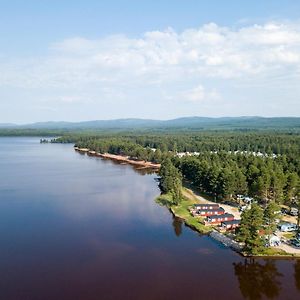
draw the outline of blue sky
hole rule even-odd
[[[193,115],[206,116],[237,116],[241,115],[300,116],[300,1],[278,1],[274,0],[246,1],[196,1],[192,0],[152,1],[65,1],[50,0],[0,1],[0,123],[11,122],[21,123],[50,120],[63,120],[72,121],[134,117],[164,119]]]

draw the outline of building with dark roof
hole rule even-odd
[[[209,204],[194,204],[190,210],[193,214],[194,213],[200,210],[208,210],[217,209],[219,208],[219,204],[211,204],[207,203]]]
[[[234,220],[234,216],[232,214],[224,213],[226,214],[218,215],[208,216],[206,219],[206,220],[205,224],[208,225],[220,224],[225,221],[230,221]]]
[[[233,220],[229,221],[223,221],[221,224],[222,229],[229,230],[234,229],[240,226],[240,220]]]
[[[225,210],[223,208],[219,207],[220,208],[212,209],[204,209],[198,210],[193,214],[196,216],[201,216],[205,217],[215,215],[221,215],[225,213]]]

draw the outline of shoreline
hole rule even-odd
[[[191,189],[183,188],[184,199],[181,204],[177,206],[173,205],[170,198],[170,195],[161,195],[156,198],[156,202],[162,206],[166,206],[173,216],[182,220],[185,224],[188,227],[195,231],[201,235],[209,235],[213,239],[229,248],[245,258],[262,258],[269,259],[267,258],[288,259],[295,259],[300,258],[300,254],[293,253],[287,252],[279,248],[265,248],[267,249],[266,253],[261,254],[257,255],[251,255],[247,254],[242,251],[242,245],[233,239],[227,236],[222,232],[218,230],[214,227],[208,227],[201,223],[202,218],[200,217],[196,218],[191,215],[188,209],[191,205],[198,203],[215,203],[195,194]]]
[[[188,227],[202,235],[208,235],[213,239],[219,242],[244,257],[263,258],[285,258],[287,259],[300,258],[300,253],[290,253],[278,248],[270,248],[270,252],[277,251],[277,253],[273,254],[249,255],[243,252],[240,244],[215,228],[206,226],[201,221],[202,219],[192,216],[188,208],[192,205],[198,203],[217,203],[206,199],[202,195],[197,195],[190,185],[189,188],[184,187],[183,190],[184,199],[180,205],[174,206],[169,198],[169,195],[161,195],[156,198],[156,202],[161,205],[167,207],[174,217],[181,219],[187,227]],[[130,159],[129,156],[116,155],[107,153],[101,153],[85,148],[74,147],[75,151],[88,154],[88,155],[116,161],[122,164],[129,164],[139,168],[140,169],[150,169],[155,171],[159,171],[161,165],[145,161],[135,160]],[[220,202],[220,206],[226,208],[224,209],[237,216],[241,215],[236,208],[231,206],[222,204]]]
[[[141,167],[138,169],[150,169],[158,171],[160,168],[161,164],[154,163],[142,160],[134,160],[129,158],[131,157],[127,156],[118,155],[107,153],[99,153],[95,151],[91,150],[87,148],[82,148],[74,147],[74,150],[82,153],[86,153],[91,156],[102,157],[100,158],[108,159],[120,162],[120,163],[124,163],[139,167]]]

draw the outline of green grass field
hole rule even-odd
[[[200,233],[205,234],[211,232],[211,227],[209,227],[205,226],[203,222],[203,218],[195,217],[191,215],[189,209],[193,204],[197,203],[197,199],[196,198],[192,199],[189,199],[185,197],[183,197],[182,202],[178,205],[174,205],[172,201],[172,196],[168,194],[167,194],[159,196],[155,201],[161,205],[168,207],[171,210],[175,216],[180,218],[184,220],[185,224],[196,230]]]

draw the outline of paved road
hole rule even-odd
[[[299,248],[295,248],[285,243],[281,243],[281,245],[277,247],[276,248],[286,251],[288,253],[297,254],[295,255],[300,255],[300,250]]]
[[[280,246],[279,246],[275,248],[281,249],[289,253],[300,255],[300,248],[297,248],[290,245],[284,242],[282,242]],[[276,231],[276,235],[282,240],[287,240],[287,238],[283,236],[288,232],[286,232]]]

